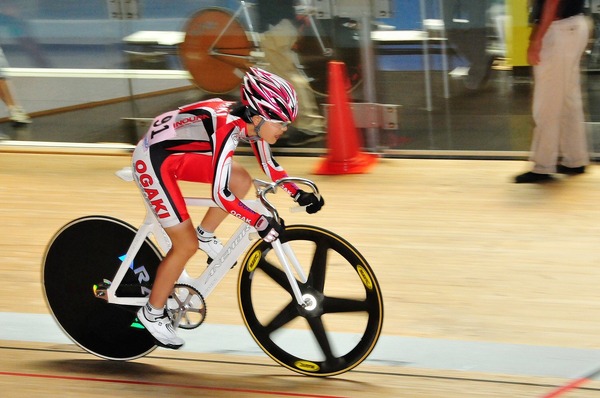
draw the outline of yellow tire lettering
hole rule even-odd
[[[359,264],[356,268],[360,278],[365,286],[368,290],[372,290],[373,288],[373,283],[367,271],[360,265]]]
[[[255,250],[250,256],[247,262],[247,270],[248,272],[252,272],[255,270],[259,263],[262,256],[262,252],[259,250]]]
[[[294,364],[295,367],[301,370],[309,372],[317,372],[321,369],[320,368],[317,364],[307,361],[296,361]]]

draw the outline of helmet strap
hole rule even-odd
[[[260,130],[262,126],[265,122],[265,119],[261,117],[260,121],[257,126],[256,124],[254,127],[254,130],[259,138],[260,136]]]
[[[242,140],[248,143],[255,142],[261,140],[260,134],[259,134],[261,126],[264,124],[265,121],[262,117],[258,125],[254,125],[254,123],[252,119],[250,119],[250,121],[254,127],[254,131],[256,134],[255,136],[251,136],[251,137],[246,134],[246,135]]]

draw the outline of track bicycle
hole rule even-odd
[[[241,224],[225,244],[223,249],[196,278],[184,271],[178,280],[167,302],[167,312],[176,327],[193,330],[203,323],[207,314],[206,299],[228,272],[239,267],[237,294],[240,311],[245,325],[260,348],[277,363],[293,371],[310,376],[332,376],[348,371],[363,362],[374,348],[381,333],[383,320],[383,303],[381,291],[373,270],[355,247],[338,235],[325,229],[309,225],[288,225],[279,240],[269,243],[262,241],[253,227],[240,220]],[[148,354],[156,348],[156,342],[136,318],[136,310],[147,302],[158,267],[171,242],[145,200],[146,217],[138,230],[124,221],[108,216],[86,216],[69,222],[57,232],[48,245],[43,262],[43,289],[52,315],[69,338],[89,353],[109,360],[132,360]],[[279,214],[266,195],[275,193],[280,185],[289,182],[307,186],[318,194],[316,184],[306,179],[288,177],[273,183],[254,179],[258,199],[243,201],[257,212],[280,219]],[[217,206],[208,198],[186,197],[188,206]],[[121,179],[133,181],[133,173],[129,167],[116,172]]]
[[[264,62],[264,53],[261,49],[260,38],[254,27],[252,12],[253,4],[241,0],[240,5],[234,13],[225,8],[212,7],[200,10],[191,16],[184,27],[185,39],[179,46],[180,59],[186,70],[190,72],[194,81],[202,90],[215,94],[225,94],[238,87],[246,70],[253,66]],[[309,10],[303,16],[298,39],[294,49],[299,58],[295,60],[300,71],[307,76],[313,91],[317,94],[326,95],[328,86],[327,63],[332,60],[341,61],[346,64],[351,91],[357,87],[361,80],[360,53],[357,22],[349,18],[334,18],[327,20],[316,20]]]

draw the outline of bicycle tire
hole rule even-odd
[[[136,320],[136,307],[109,304],[106,300],[95,297],[94,286],[113,278],[136,233],[136,228],[118,219],[105,216],[88,216],[71,221],[60,229],[49,243],[43,261],[43,290],[49,308],[55,320],[68,337],[85,350],[99,357],[114,360],[130,360],[144,356],[156,348],[155,340]],[[135,294],[145,297],[149,292],[162,256],[157,248],[150,240],[146,239],[135,258],[117,293],[129,296]]]
[[[237,20],[233,19],[233,14],[226,9],[215,7],[199,10],[188,19],[184,28],[185,38],[183,42],[179,47],[179,54],[184,66],[192,76],[194,82],[201,89],[209,93],[218,94],[228,93],[240,85],[243,75],[253,64],[245,57],[249,57],[252,47],[243,27]],[[223,55],[211,54],[211,47],[220,34],[217,50]]]
[[[365,360],[374,348],[381,333],[383,322],[383,301],[380,288],[372,269],[361,254],[349,243],[338,235],[321,228],[305,225],[287,226],[281,241],[290,244],[302,263],[311,265],[307,269],[308,280],[306,284],[299,283],[302,293],[314,296],[317,304],[314,309],[304,309],[297,304],[283,270],[274,259],[271,245],[261,240],[256,242],[247,253],[241,267],[238,284],[238,301],[245,324],[254,339],[264,352],[281,365],[298,373],[309,376],[332,376],[351,370]],[[329,330],[332,325],[336,331],[334,336]],[[344,332],[337,332],[338,328],[343,328]]]

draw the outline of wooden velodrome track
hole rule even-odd
[[[428,359],[431,366],[414,365],[400,352],[394,363],[366,362],[346,374],[324,379],[295,375],[265,357],[227,354],[228,346],[209,354],[158,349],[145,358],[129,362],[111,362],[94,357],[71,344],[53,344],[34,339],[47,333],[34,323],[16,333],[35,337],[0,341],[0,397],[93,397],[188,396],[379,397],[541,397],[600,366],[600,291],[600,169],[592,165],[586,174],[543,185],[515,185],[510,178],[527,168],[526,162],[508,161],[381,159],[371,173],[360,175],[316,176],[311,173],[319,159],[278,157],[291,175],[312,177],[326,198],[326,208],[316,216],[283,213],[287,222],[314,223],[339,233],[360,249],[378,274],[385,301],[384,338],[418,338],[427,341],[492,344],[500,347],[568,348],[591,354],[591,362],[582,363],[561,376],[526,374],[509,367],[503,371],[483,371],[476,367],[444,367],[444,350]],[[113,176],[115,171],[129,164],[129,155],[0,152],[0,314],[48,314],[40,283],[41,262],[47,241],[64,223],[83,215],[102,214],[114,216],[137,226],[143,218],[143,208],[136,187]],[[208,324],[241,325],[232,273],[208,300]],[[579,388],[564,391],[560,397],[600,397],[600,382],[582,379]],[[544,364],[525,363],[522,356],[507,357],[515,369],[527,369]],[[257,177],[261,176],[253,157],[237,156]],[[205,187],[185,185],[186,194],[206,195]],[[475,354],[466,347],[457,357]],[[220,235],[228,233],[228,223]],[[484,363],[494,357],[481,358]]]

